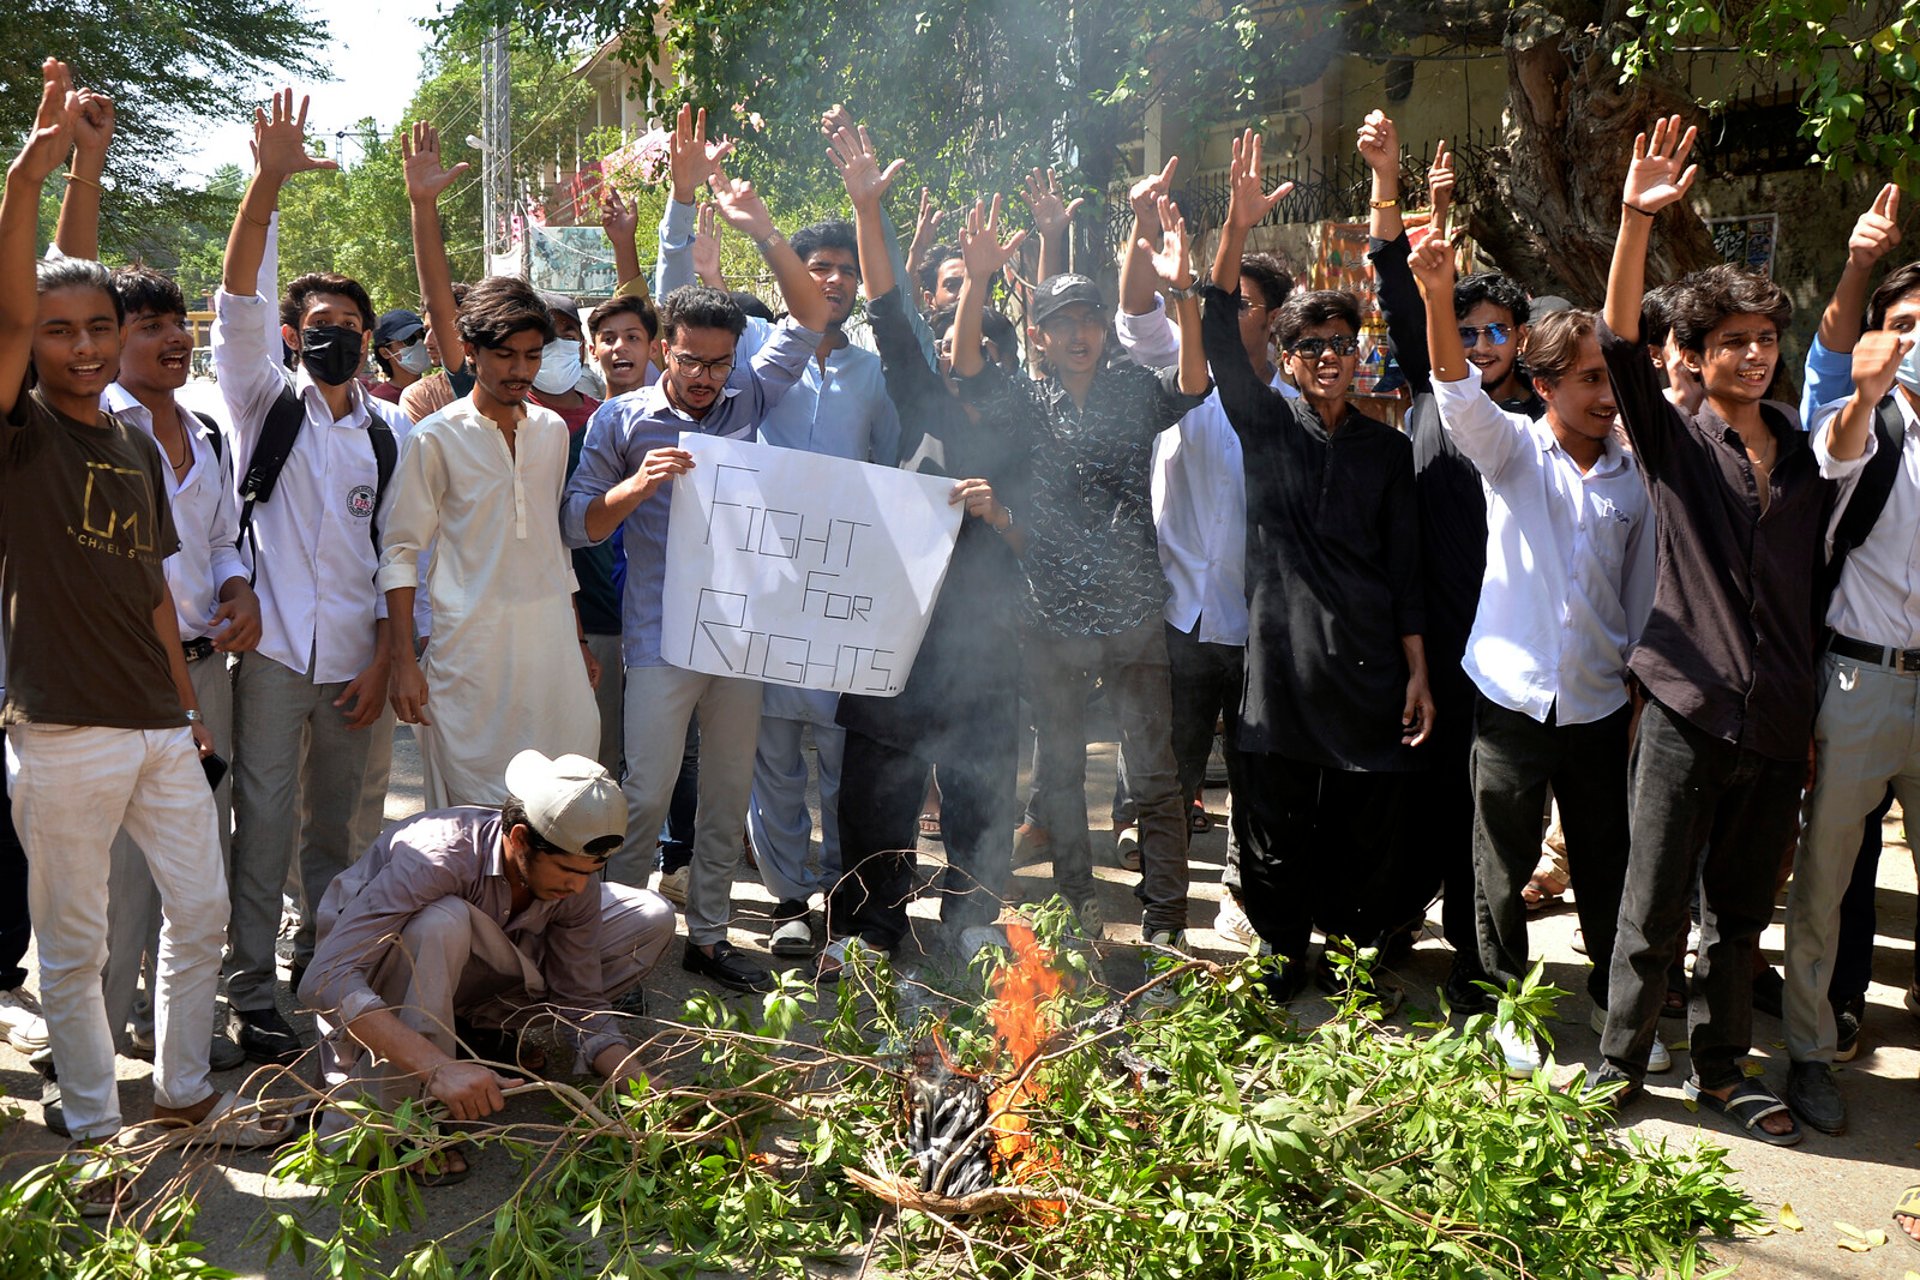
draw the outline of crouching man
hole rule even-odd
[[[443,1102],[454,1120],[479,1120],[504,1108],[503,1090],[519,1083],[475,1062],[455,1061],[455,1017],[482,1029],[520,1030],[538,1018],[556,1018],[569,1044],[604,1078],[624,1079],[632,1046],[612,1016],[611,1003],[650,973],[675,929],[672,908],[654,892],[599,881],[606,859],[626,837],[626,805],[618,785],[596,762],[573,754],[553,759],[526,749],[504,771],[509,798],[498,808],[466,807],[429,812],[390,828],[358,863],[335,878],[317,909],[317,952],[298,993],[322,1031],[321,1081],[335,1099],[357,1089],[383,1110],[420,1097]],[[345,1128],[346,1115],[335,1108],[323,1122],[323,1133]]]

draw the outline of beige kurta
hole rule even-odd
[[[505,798],[504,769],[515,753],[530,746],[550,756],[571,752],[592,756],[598,746],[599,718],[578,639],[572,597],[576,584],[560,530],[559,505],[566,478],[568,432],[560,416],[529,403],[512,452],[497,427],[464,398],[419,422],[404,443],[382,522],[383,552],[376,585],[384,591],[414,583],[422,548],[434,544],[426,585],[432,612],[432,634],[421,664],[428,688],[426,716],[434,723],[416,727],[423,758],[427,809],[500,802]]]

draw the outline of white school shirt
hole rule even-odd
[[[1869,536],[1848,555],[1824,619],[1836,633],[1861,641],[1901,649],[1920,648],[1920,531],[1920,420],[1907,394],[1897,388],[1894,395],[1905,427],[1900,471]],[[1821,476],[1844,485],[1831,528],[1836,526],[1857,485],[1859,475],[1879,447],[1878,431],[1870,429],[1862,457],[1845,462],[1832,458],[1829,433],[1844,401],[1822,407],[1813,442]]]
[[[177,477],[170,464],[166,469],[173,518],[181,548],[163,562],[163,570],[175,604],[181,639],[208,637],[221,586],[234,577],[246,578],[246,568],[237,549],[238,522],[229,444],[217,456],[200,420],[185,407],[176,407],[193,463],[184,477]],[[116,381],[104,392],[103,407],[152,436],[155,432],[151,411]]]
[[[378,561],[373,536],[379,472],[367,427],[374,416],[388,424],[399,446],[412,426],[399,408],[367,396],[357,382],[349,384],[350,412],[336,422],[306,370],[290,376],[280,362],[277,331],[270,347],[262,314],[276,306],[259,295],[240,296],[217,290],[212,345],[215,371],[233,429],[235,474],[244,477],[271,404],[291,384],[307,413],[271,500],[254,506],[255,588],[260,599],[263,630],[258,652],[321,685],[351,681],[375,659],[376,620],[385,616],[384,599],[374,587]]]
[[[1634,457],[1610,437],[1600,460],[1584,473],[1558,443],[1548,422],[1502,411],[1483,391],[1478,371],[1470,368],[1465,380],[1432,382],[1442,426],[1479,470],[1488,493],[1487,568],[1462,668],[1490,701],[1543,723],[1551,709],[1560,725],[1600,721],[1627,703],[1627,659],[1651,611],[1656,571],[1652,510]]]
[[[1244,647],[1248,640],[1249,622],[1244,566],[1247,516],[1242,447],[1214,389],[1205,401],[1155,438],[1152,457],[1151,499],[1161,564],[1170,589],[1163,619],[1183,632],[1198,630],[1197,641]],[[1120,345],[1136,363],[1149,368],[1173,367],[1180,360],[1180,333],[1157,295],[1153,309],[1139,316],[1116,309],[1115,328]],[[1270,385],[1290,400],[1300,393],[1280,377],[1277,368]]]

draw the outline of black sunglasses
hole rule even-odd
[[[1329,349],[1338,357],[1352,356],[1357,352],[1359,344],[1357,338],[1341,335],[1330,337],[1300,339],[1287,348],[1288,353],[1309,361],[1318,361]]]

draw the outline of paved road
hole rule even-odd
[[[1747,1280],[1902,1277],[1920,1266],[1920,1255],[1898,1242],[1860,1256],[1837,1248],[1836,1219],[1867,1230],[1886,1225],[1891,1202],[1903,1186],[1920,1180],[1920,1023],[1901,1005],[1906,976],[1911,970],[1917,900],[1915,877],[1895,812],[1879,874],[1880,941],[1862,1056],[1840,1077],[1854,1116],[1854,1133],[1839,1139],[1810,1134],[1802,1148],[1785,1152],[1733,1136],[1683,1109],[1678,1099],[1685,1058],[1673,1074],[1652,1079],[1651,1098],[1630,1112],[1634,1132],[1689,1143],[1702,1136],[1733,1149],[1733,1161],[1751,1195],[1771,1210],[1790,1201],[1807,1229],[1725,1245],[1722,1251]],[[211,1260],[246,1275],[304,1277],[312,1272],[286,1258],[267,1270],[264,1245],[247,1238],[268,1211],[304,1200],[308,1189],[267,1178],[270,1156],[246,1153],[192,1169],[201,1205],[199,1229]],[[14,1177],[28,1158],[59,1148],[38,1124],[37,1081],[21,1058],[0,1042],[0,1088],[19,1105],[20,1119],[0,1132],[0,1176]],[[448,1226],[486,1214],[517,1185],[510,1163],[496,1153],[467,1184],[427,1194],[434,1221]],[[1572,951],[1573,912],[1565,907],[1538,920],[1534,938],[1552,980],[1569,991],[1584,991],[1585,958]],[[1193,863],[1196,926],[1211,923],[1225,843],[1223,828],[1195,840]],[[1439,941],[1437,908],[1421,943],[1397,975],[1417,1000],[1445,977],[1448,953]],[[764,952],[771,900],[757,883],[743,878],[735,887],[737,944]],[[418,757],[408,730],[400,730],[388,819],[404,818],[421,807]],[[1559,1055],[1568,1062],[1589,1061],[1597,1051],[1584,995],[1564,1000]],[[1097,856],[1112,852],[1104,832],[1112,775],[1112,745],[1096,744],[1088,789]],[[1109,917],[1120,922],[1135,919],[1130,874],[1106,864],[1098,872]],[[147,1064],[121,1060],[123,1111],[134,1120],[149,1114],[151,1094]],[[649,990],[656,1008],[678,1003],[690,989],[674,944]],[[1756,1018],[1756,1056],[1783,1087],[1785,1067],[1778,1022],[1762,1014]],[[1044,864],[1018,873],[1018,889],[1035,900],[1050,892],[1050,868]],[[1776,962],[1782,940],[1778,914],[1764,941]],[[1210,930],[1196,930],[1193,941],[1202,950],[1223,947]],[[932,921],[933,905],[915,903],[914,915]],[[247,1074],[239,1070],[220,1079],[222,1085],[239,1085]],[[516,1102],[529,1119],[541,1113],[538,1103]],[[1138,936],[1124,924],[1110,928],[1113,937]]]

